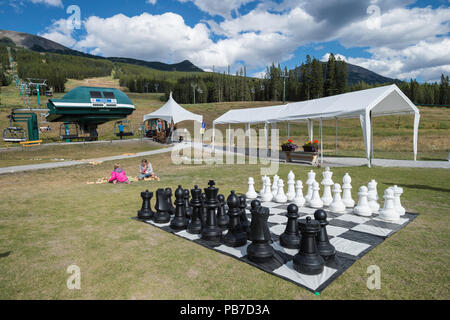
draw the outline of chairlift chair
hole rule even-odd
[[[23,128],[19,127],[14,127],[10,126],[10,127],[4,129],[3,132],[3,141],[5,142],[14,143],[18,143],[27,141],[26,131]]]
[[[83,138],[80,134],[80,128],[79,124],[75,123],[64,123],[60,125],[60,138],[63,140],[74,140],[83,139]],[[69,128],[68,133],[66,130],[66,124]]]

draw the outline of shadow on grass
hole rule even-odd
[[[4,258],[8,257],[11,253],[11,251],[7,251],[9,252],[1,253],[0,254],[0,259],[3,258]]]
[[[401,186],[413,189],[429,190],[434,191],[450,193],[450,189],[446,188],[433,187],[431,186],[414,184],[410,185],[405,184],[401,184]],[[384,184],[389,185],[395,185],[395,183],[391,182],[383,182]]]

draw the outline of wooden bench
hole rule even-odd
[[[24,148],[36,146],[40,146],[42,142],[42,140],[38,140],[34,141],[30,141],[20,142],[20,143],[22,146]]]
[[[316,165],[318,164],[319,154],[318,152],[307,152],[299,151],[295,152],[285,151],[284,152],[286,156],[286,162],[295,162],[292,160],[297,160],[300,162],[307,163],[312,165]]]

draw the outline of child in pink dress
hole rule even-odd
[[[130,184],[130,182],[125,172],[120,166],[120,164],[116,163],[114,167],[114,171],[111,173],[111,177],[109,181],[109,183],[111,183],[116,184],[117,182],[122,183]]]

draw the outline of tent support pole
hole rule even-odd
[[[323,160],[324,162],[323,155],[323,125],[322,118],[320,118],[320,146],[321,156],[320,154],[321,158],[321,165],[323,165]]]
[[[215,132],[216,134],[215,129],[215,124],[213,121],[213,125],[212,130],[213,130],[212,135],[212,147],[214,153],[215,150]]]
[[[291,122],[287,121],[287,134],[289,140],[290,138],[290,123]]]
[[[266,157],[269,157],[269,124],[267,123],[265,123],[265,134],[266,150]]]
[[[417,110],[415,113],[414,124],[414,132],[413,143],[414,161],[417,161],[418,143],[418,133],[420,121],[420,114]]]
[[[335,153],[337,156],[338,150],[338,119],[336,116],[336,146]]]

